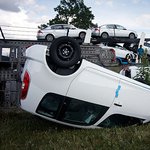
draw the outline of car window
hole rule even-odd
[[[99,27],[102,29],[106,29],[107,28],[106,25],[103,25]]]
[[[122,46],[116,45],[115,47],[121,50],[125,50]]]
[[[114,29],[114,25],[107,25],[106,27],[109,29]]]
[[[50,117],[55,118],[58,110],[59,106],[64,99],[65,98],[57,94],[49,93],[45,95],[38,107],[36,112],[43,115]]]
[[[149,47],[150,47],[150,43],[144,43],[144,46]]]
[[[71,122],[77,124],[83,124],[87,125],[92,124],[101,118],[108,109],[108,107],[106,107],[99,105],[83,101],[75,99],[71,99],[68,101],[70,101],[66,110],[62,118],[64,121]]]
[[[107,107],[91,103],[75,99],[67,97],[62,96],[57,94],[51,93],[47,93],[49,94],[46,94],[40,103],[36,111],[38,113],[45,116],[52,118],[56,118],[56,115],[58,120],[62,120],[62,121],[71,123],[73,124],[88,125],[92,124],[96,122],[105,114],[109,107]]]
[[[75,29],[75,27],[70,25],[63,25],[63,28],[66,29]]]
[[[125,30],[125,28],[123,26],[117,25],[116,24],[116,28],[120,30]]]
[[[143,122],[145,120],[143,119],[137,118],[129,116],[127,116],[120,114],[114,114],[112,115],[107,118],[97,126],[104,127],[109,127],[122,126],[126,126],[139,124]]]
[[[57,26],[52,26],[51,29],[63,29],[61,25],[55,25]]]

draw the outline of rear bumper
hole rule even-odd
[[[41,35],[37,35],[37,39],[45,39],[45,36]]]

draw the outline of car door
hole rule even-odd
[[[115,76],[108,73],[103,71],[97,70],[93,68],[87,68],[79,74],[72,82],[69,88],[67,95],[69,97],[74,97],[80,100],[82,100],[93,103],[105,106],[110,107],[114,99],[115,93],[118,86],[119,80],[119,78],[115,77]]]
[[[107,25],[103,27],[103,25],[101,29],[101,34],[102,32],[106,32],[110,35],[108,36],[115,36],[115,35],[114,31],[115,27],[114,25]]]
[[[68,32],[68,36],[73,37],[78,37],[78,32],[76,28],[72,25],[63,25],[64,31],[65,29],[66,37]]]
[[[70,97],[71,98],[71,102],[66,102],[67,107],[68,107],[66,111],[63,119],[69,121],[77,123],[79,122],[81,123],[86,122],[87,126],[89,124],[93,124],[101,118],[107,111],[112,104],[115,96],[116,90],[118,88],[119,78],[115,77],[115,76],[105,72],[91,68],[87,68],[79,74],[72,82],[68,90],[66,97]]]
[[[124,26],[116,25],[115,28],[115,35],[118,37],[128,37],[129,35],[129,34],[128,30],[123,27]]]
[[[50,31],[54,34],[55,38],[61,37],[62,36],[66,36],[66,30],[64,30],[62,25],[54,25],[56,26],[52,26],[51,28],[52,30]]]

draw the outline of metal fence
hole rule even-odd
[[[2,39],[4,40],[0,40],[0,109],[14,108],[18,108],[20,106],[21,80],[21,75],[22,69],[24,65],[25,59],[23,55],[23,54],[27,47],[32,45],[39,44],[45,45],[49,46],[51,44],[48,42],[28,41],[16,40],[8,40]]]

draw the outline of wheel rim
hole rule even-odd
[[[83,39],[85,38],[85,33],[80,33],[80,38]]]
[[[107,39],[108,35],[107,37],[107,33],[103,33],[102,36],[103,39]]]
[[[70,60],[73,56],[74,52],[74,48],[69,44],[61,44],[58,48],[58,57],[62,60]]]
[[[48,40],[46,41],[53,41],[53,36],[51,35],[47,35],[46,39]]]
[[[138,48],[138,46],[133,46],[133,51],[136,52]]]
[[[130,34],[130,38],[133,39],[135,38],[134,34]]]
[[[131,54],[127,54],[126,59],[129,61],[133,60],[132,59],[132,55]]]

